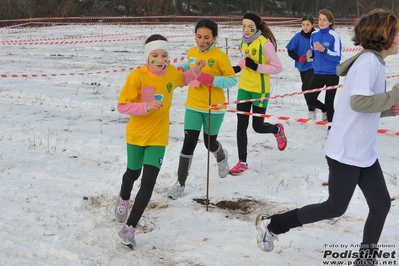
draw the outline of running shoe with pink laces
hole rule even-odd
[[[127,200],[123,200],[122,197],[119,196],[117,202],[115,206],[115,217],[118,222],[122,223],[126,221],[128,215],[129,201]]]
[[[135,236],[136,229],[131,225],[129,225],[125,224],[123,228],[120,230],[118,234],[121,239],[121,243],[126,246],[132,249],[134,249],[136,245]]]
[[[243,162],[240,159],[239,161],[234,167],[229,170],[229,173],[232,175],[237,176],[241,174],[246,170],[248,169],[248,167],[247,163]]]
[[[278,148],[281,152],[282,151],[286,148],[287,144],[287,139],[284,132],[284,128],[282,124],[280,123],[275,124],[279,127],[279,132],[275,134],[274,134],[277,141]]]

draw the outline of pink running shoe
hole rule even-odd
[[[237,176],[241,174],[246,170],[248,169],[248,165],[244,162],[243,162],[240,160],[233,168],[229,170],[229,173],[232,175]]]
[[[277,141],[278,148],[281,152],[282,151],[286,148],[287,144],[287,139],[284,132],[284,128],[282,124],[278,123],[279,124],[276,124],[279,128],[280,129],[278,133],[274,134]]]

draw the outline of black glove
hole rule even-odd
[[[233,66],[233,69],[235,73],[239,73],[241,71],[241,67],[237,65],[238,66]]]
[[[246,57],[245,60],[245,66],[255,71],[257,71],[258,64],[255,63],[254,60],[253,61],[250,57]]]

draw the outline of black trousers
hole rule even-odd
[[[247,146],[248,142],[247,131],[249,123],[249,116],[247,115],[237,114],[237,140],[238,156],[240,161],[247,162]],[[263,117],[252,116],[252,124],[253,130],[257,133],[264,133],[262,134],[271,133],[275,134],[278,132],[278,128],[275,124],[265,123]],[[248,103],[243,103],[237,104],[237,111],[250,112],[252,106],[253,113],[264,114],[266,113],[266,108],[263,108],[255,106],[250,102],[246,102]]]
[[[156,183],[156,180],[160,170],[156,167],[151,165],[143,165],[143,173],[141,181],[141,185],[139,189],[135,198],[134,203],[126,224],[136,227],[140,219],[152,196],[153,190]],[[120,196],[125,200],[131,199],[130,198],[134,182],[139,178],[142,169],[136,170],[127,169],[123,176],[122,181]]]
[[[362,243],[367,244],[377,244],[381,235],[385,221],[391,205],[391,199],[387,189],[383,173],[378,160],[371,166],[364,168],[343,164],[326,156],[330,172],[328,181],[329,197],[325,202],[308,205],[298,209],[285,213],[271,216],[271,221],[268,227],[273,233],[278,234],[287,232],[292,228],[305,224],[312,223],[326,219],[342,216],[345,212],[354,193],[356,186],[359,186],[365,197],[369,208],[369,213],[364,226],[363,237]]]
[[[305,94],[305,98],[308,106],[312,106],[322,110],[322,112],[327,112],[328,122],[332,122],[332,120],[334,113],[334,101],[336,93],[336,89],[325,90],[325,99],[324,103],[323,103],[317,99],[321,91],[312,93]],[[339,77],[336,75],[328,75],[314,74],[310,82],[309,86],[309,90],[314,89],[338,85],[339,83]]]
[[[307,69],[309,70],[300,72],[300,75],[302,83],[301,90],[304,91],[308,90],[310,89],[309,84],[310,86],[310,82],[314,74],[314,70],[312,69]],[[308,106],[308,111],[314,111],[316,108],[307,104]],[[306,94],[304,94],[305,99],[306,101]]]
[[[197,145],[200,133],[200,131],[192,130],[185,130],[185,134],[182,148],[181,153],[185,155],[192,155],[194,152]],[[218,149],[219,145],[218,141],[217,140],[217,135],[211,135],[210,138],[210,152],[214,152]],[[209,135],[204,132],[203,133],[204,146],[208,149],[208,136]]]

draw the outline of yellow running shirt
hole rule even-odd
[[[255,93],[266,94],[270,92],[270,75],[261,73],[253,70],[245,66],[241,71],[241,75],[239,79],[238,88],[242,89],[246,91]],[[250,43],[246,43],[241,41],[240,48],[241,46],[241,53],[244,55],[248,54],[248,56],[252,59],[258,64],[270,64],[267,60],[264,55],[264,46],[268,41],[262,34],[259,37]]]
[[[175,66],[171,65],[167,65],[166,70],[163,76],[158,76],[154,74],[145,66],[135,70],[129,74],[120,94],[118,104],[125,104],[131,102],[141,103],[143,99],[143,91],[148,90],[152,90],[155,95],[159,97],[163,97],[163,106],[158,110],[151,110],[147,115],[130,115],[129,121],[126,128],[126,140],[129,144],[141,146],[167,146],[169,133],[169,112],[172,100],[173,92],[175,88],[182,86],[183,82],[182,78],[183,72],[177,70]]]
[[[202,68],[202,72],[210,74],[215,77],[219,76],[226,77],[236,77],[229,58],[226,53],[225,53],[215,46],[208,50],[204,52],[199,52],[197,45],[188,50],[187,56],[189,60],[190,68],[194,66],[197,60],[203,60],[206,62],[206,66]],[[204,111],[208,112],[209,106],[209,89],[207,85],[201,83],[200,87],[194,87],[190,85],[188,91],[188,95],[187,100],[185,104],[186,107],[196,110]],[[223,89],[218,87],[213,87],[211,95],[212,97],[211,104],[224,103],[225,101],[225,95]]]

